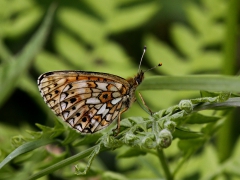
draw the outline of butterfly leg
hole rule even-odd
[[[125,112],[125,110],[126,112],[128,108],[126,106],[125,108],[121,110],[118,116],[117,127],[118,128],[112,129],[114,130],[112,131],[117,133],[113,136],[117,136],[119,134],[120,128],[121,114]]]
[[[146,109],[147,107],[148,112],[149,111],[152,117],[153,113],[151,110],[146,104],[140,92],[137,94],[139,94],[139,98],[140,97],[143,104]]]

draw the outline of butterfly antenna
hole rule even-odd
[[[146,45],[145,47],[144,45],[143,52],[139,65],[138,73],[139,71],[140,73],[140,69],[142,61],[142,60],[147,49]]]
[[[159,64],[145,71],[144,72],[144,73],[151,70],[156,68],[157,67],[162,66],[162,63],[159,63]]]

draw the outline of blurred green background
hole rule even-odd
[[[163,66],[146,73],[145,77],[156,75],[176,76],[194,74],[226,74],[233,75],[237,74],[239,67],[239,53],[237,49],[239,42],[239,2],[235,0],[114,0],[89,0],[67,1],[61,0],[57,1],[41,0],[0,0],[0,141],[6,152],[11,152],[10,141],[12,136],[25,133],[26,129],[37,130],[35,123],[53,126],[55,117],[45,104],[38,91],[36,82],[39,75],[47,71],[60,70],[78,70],[104,72],[114,74],[126,78],[136,75],[144,44],[148,47],[141,69],[145,70],[162,62]],[[101,163],[109,170],[121,172],[129,177],[140,178],[155,178],[156,174],[148,169],[151,157],[139,158],[142,165],[138,167],[135,163],[136,159],[120,160],[114,161],[114,154],[103,156]],[[183,91],[177,92],[165,90],[161,91],[146,91],[142,93],[144,99],[151,109],[155,111],[177,104],[181,99],[200,97],[199,92]],[[149,117],[136,103],[121,117],[138,116]],[[42,24],[48,10],[53,2],[58,5],[53,18],[49,17],[49,25]],[[198,179],[199,174],[193,174],[185,169],[182,173],[186,173],[185,179]],[[232,132],[229,134],[230,140],[237,139],[239,132],[231,128]],[[239,114],[236,110],[232,115],[235,127],[239,120]],[[36,42],[32,42],[38,31],[42,34]],[[173,147],[169,154],[175,153],[177,149]],[[226,146],[233,147],[226,142],[219,146]],[[225,133],[232,127],[230,122]],[[220,155],[220,159],[226,159],[225,155]],[[110,164],[104,160],[109,157]],[[207,149],[211,152],[211,146]],[[180,177],[185,177],[181,173]]]

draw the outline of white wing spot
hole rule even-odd
[[[103,114],[102,117],[104,118],[107,113],[108,113],[109,109],[105,109],[105,111],[101,114]]]
[[[100,102],[100,100],[98,98],[94,97],[92,98],[90,98],[86,100],[86,104],[99,104]]]
[[[95,114],[97,111],[94,107],[93,109],[92,109],[89,111],[87,112],[90,114],[88,114],[91,119]]]
[[[111,94],[113,95],[112,96],[115,98],[120,97],[121,96],[120,92],[115,92]]]
[[[93,98],[94,97],[97,97],[100,93],[92,93]]]
[[[115,86],[120,90],[122,88],[122,84],[118,83],[116,83]]]
[[[62,110],[66,109],[66,105],[68,105],[64,102],[61,102],[60,106],[61,104],[61,108]]]
[[[63,93],[64,92],[68,91],[71,87],[72,86],[68,85],[63,89]]]
[[[57,80],[57,84],[64,84],[66,81],[66,79],[62,78],[64,79],[60,79],[58,82]]]
[[[98,104],[94,106],[96,109],[100,109],[102,106],[102,104]]]
[[[93,125],[92,129],[95,129],[99,124],[99,122],[94,119],[91,119],[91,124]]]
[[[79,94],[86,93],[87,89],[86,91],[86,88],[79,88],[81,89],[77,89],[76,92]]]
[[[66,120],[69,114],[69,112],[65,111],[67,112],[63,112],[63,115]]]
[[[99,92],[103,92],[99,89],[93,88],[91,89],[94,93]]]
[[[82,129],[80,125],[75,126],[76,128],[77,129],[80,131],[82,131]]]
[[[64,93],[62,93],[60,97],[60,101],[62,101],[66,98],[66,94]]]
[[[73,89],[71,90],[75,89],[88,88],[88,84],[85,82],[74,82],[70,85],[72,86],[68,85],[63,89],[63,92],[65,92],[69,90],[69,89]]]
[[[74,126],[74,119],[70,119],[69,121],[68,119],[68,123],[72,126]]]
[[[104,91],[108,91],[107,90],[106,86],[109,84],[105,83],[102,83],[96,82],[98,89],[100,89]]]
[[[115,87],[117,86],[111,86],[110,90],[113,91],[117,91],[119,90]]]
[[[106,117],[106,121],[110,121],[112,116],[112,114],[108,114]]]
[[[114,99],[110,102],[114,105],[121,101],[122,98],[120,96],[119,98]]]
[[[102,105],[102,106],[97,113],[98,114],[102,114],[106,109],[106,104]]]

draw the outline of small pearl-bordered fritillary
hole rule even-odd
[[[78,71],[54,71],[45,73],[39,76],[38,81],[38,88],[45,102],[57,116],[61,117],[66,122],[73,128],[82,133],[94,133],[108,126],[114,119],[118,118],[118,124],[116,129],[118,134],[120,127],[120,115],[127,110],[136,99],[134,94],[137,87],[142,81],[144,77],[144,72],[140,68],[142,59],[146,50],[144,46],[144,51],[140,62],[138,74],[133,78],[125,79],[115,75],[100,72]],[[161,67],[161,64],[157,65]]]

